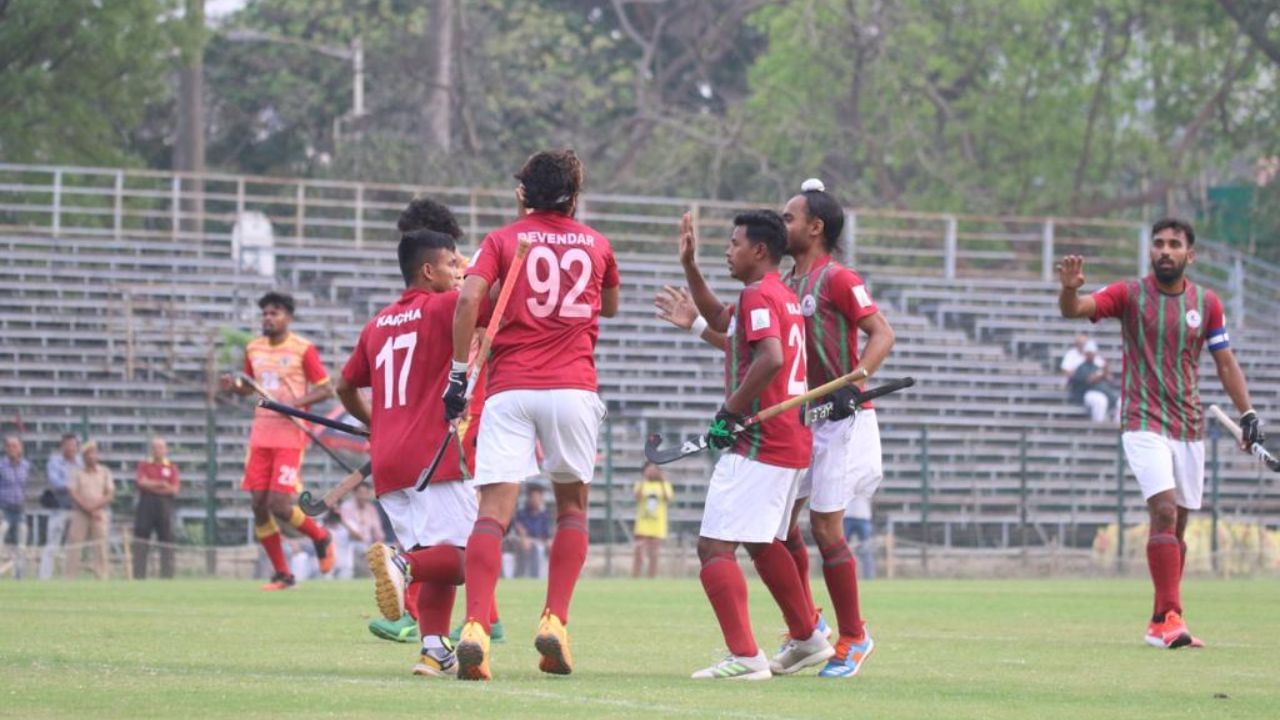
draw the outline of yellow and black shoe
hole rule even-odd
[[[548,609],[543,613],[535,640],[535,647],[542,656],[538,666],[541,671],[548,674],[567,675],[572,672],[572,659],[568,634],[561,620]]]
[[[398,621],[405,612],[404,593],[407,582],[407,567],[404,560],[391,548],[381,543],[374,543],[365,554],[370,571],[375,581],[375,599],[382,614],[387,620]]]
[[[478,621],[470,619],[464,625],[456,648],[457,676],[459,680],[491,680],[489,665],[490,637]]]

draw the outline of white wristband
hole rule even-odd
[[[700,337],[707,327],[708,323],[704,317],[698,316],[688,330],[689,333],[695,337]]]
[[[451,371],[456,373],[457,372],[466,373],[468,369],[468,362],[461,362],[454,360],[452,362]]]

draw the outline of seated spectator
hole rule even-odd
[[[1069,381],[1077,368],[1085,358],[1085,349],[1091,342],[1089,336],[1083,333],[1076,336],[1072,345],[1066,352],[1061,360],[1060,367],[1063,377]],[[1097,363],[1099,367],[1107,367],[1105,358],[1097,357]],[[1094,345],[1095,357],[1097,350],[1096,343]]]
[[[1119,393],[1109,379],[1105,363],[1098,357],[1096,344],[1092,341],[1087,341],[1083,349],[1083,359],[1075,368],[1068,381],[1068,395],[1071,402],[1080,404],[1087,410],[1093,422],[1104,422],[1107,418],[1108,409],[1116,409]]]
[[[541,484],[526,483],[526,502],[517,512],[513,522],[516,562],[515,577],[541,577],[548,546],[552,535],[552,517],[545,504],[545,489]]]

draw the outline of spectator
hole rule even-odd
[[[515,577],[525,577],[538,578],[542,576],[542,569],[547,551],[547,545],[551,537],[552,517],[545,504],[545,489],[541,484],[526,483],[526,502],[516,513],[513,525],[516,537],[516,562]]]
[[[843,520],[845,539],[849,543],[856,537],[857,543],[853,548],[857,561],[858,575],[863,580],[873,579],[876,573],[873,540],[872,506],[870,497],[856,495],[847,506]]]
[[[41,505],[50,510],[46,527],[46,538],[39,569],[39,578],[48,580],[53,574],[56,555],[65,542],[72,504],[69,488],[73,472],[83,467],[80,456],[79,439],[74,433],[66,433],[62,437],[59,451],[51,455],[46,464],[46,475],[48,487],[41,499]]]
[[[1075,337],[1073,345],[1065,352],[1060,364],[1060,369],[1065,379],[1070,380],[1077,368],[1085,359],[1085,348],[1092,342],[1086,334],[1079,334]],[[1106,367],[1106,362],[1104,358],[1098,357],[1098,367]],[[1096,343],[1093,350],[1097,352]]]
[[[1108,409],[1117,407],[1118,393],[1115,387],[1109,382],[1105,361],[1098,357],[1096,344],[1090,340],[1085,343],[1083,350],[1083,359],[1075,368],[1068,380],[1068,396],[1070,401],[1082,405],[1088,412],[1094,422],[1106,421]]]
[[[341,515],[337,512],[330,511],[325,514],[323,524],[330,533],[334,544],[335,560],[333,567],[328,573],[320,573],[326,579],[349,579],[353,576],[354,564],[352,549],[351,527]]]
[[[345,558],[340,554],[336,561],[335,576],[344,579],[353,577],[358,558],[362,558],[372,544],[384,542],[385,537],[378,508],[373,501],[373,494],[371,486],[365,482],[355,488],[352,498],[346,501],[340,508],[341,524],[345,527],[350,539],[349,549]]]
[[[174,517],[176,498],[180,484],[178,468],[168,459],[167,444],[164,438],[157,436],[150,441],[150,459],[139,462],[136,472],[136,482],[139,494],[134,527],[133,578],[144,579],[147,573],[147,562],[153,531],[160,545],[161,577],[167,579],[174,577]]]
[[[20,437],[10,435],[5,438],[5,458],[0,461],[0,508],[6,528],[3,542],[13,548],[13,569],[15,578],[21,578],[24,573],[24,553],[26,542],[25,503],[26,484],[29,476],[30,464],[23,456],[23,446]]]
[[[668,529],[667,508],[673,497],[673,487],[659,466],[651,462],[644,465],[641,482],[636,483],[634,489],[637,505],[634,529],[635,543],[632,572],[633,577],[640,577],[644,557],[649,560],[648,577],[655,577],[661,546],[667,535]]]
[[[97,442],[89,440],[82,449],[83,467],[73,471],[68,489],[72,502],[72,508],[67,536],[67,545],[71,548],[67,558],[66,573],[67,578],[77,578],[86,542],[96,551],[97,558],[94,568],[95,575],[104,581],[108,576],[108,551],[109,507],[114,497],[114,480],[110,471],[103,465],[99,463]]]

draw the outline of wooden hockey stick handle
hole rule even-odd
[[[1236,439],[1237,443],[1243,442],[1243,434],[1241,429],[1237,423],[1232,419],[1216,404],[1210,404],[1209,411],[1222,426]]]
[[[342,499],[356,488],[371,472],[371,461],[368,461],[358,469],[350,473],[326,493],[318,503],[311,496],[310,492],[304,492],[299,498],[299,506],[308,516],[319,516],[330,510],[335,510]]]
[[[468,405],[481,371],[486,362],[488,355],[502,319],[531,244],[528,239],[520,239],[517,245],[513,262],[503,280],[503,284],[496,301],[487,326],[480,342],[475,363],[470,372],[466,395]]]
[[[851,372],[808,391],[765,409],[744,421],[743,428],[750,427],[816,399],[827,395],[843,387],[869,377],[869,373],[864,368],[858,368]]]

